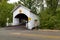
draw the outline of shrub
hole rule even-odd
[[[57,10],[55,14],[53,16],[52,14],[54,13],[50,12],[49,14],[48,10],[44,10],[46,11],[42,11],[40,14],[40,28],[45,29],[60,29],[60,11]]]

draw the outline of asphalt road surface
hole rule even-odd
[[[49,31],[45,30],[47,31],[39,30],[22,30],[18,29],[20,30],[15,29],[11,28],[13,29],[5,28],[0,28],[0,40],[60,40],[60,31]]]

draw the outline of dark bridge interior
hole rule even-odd
[[[19,23],[22,24],[26,24],[26,20],[28,23],[28,18],[25,14],[21,13],[22,14],[18,14],[14,17],[17,18],[19,18]]]

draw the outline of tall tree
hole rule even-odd
[[[7,2],[9,0],[0,0],[0,2]]]
[[[50,11],[54,14],[56,11],[58,3],[59,0],[46,0],[49,11]]]
[[[41,0],[20,0],[19,3],[29,8],[29,10],[30,8],[32,12],[36,14],[37,14],[37,9],[36,11],[37,7],[39,7],[41,3]]]
[[[9,18],[10,20],[9,21],[13,20],[12,19],[12,15],[11,10],[12,10],[14,6],[11,4],[9,4],[5,1],[4,1],[0,3],[0,26],[5,26],[6,25],[6,21],[8,20],[5,19]]]

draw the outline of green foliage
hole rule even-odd
[[[46,10],[40,13],[40,25],[41,27],[39,28],[46,29],[60,29],[60,10],[57,9],[56,14],[55,15],[49,14],[48,10]]]
[[[5,3],[7,2],[4,2],[0,3],[0,25],[1,27],[6,26],[6,24],[7,20],[5,19],[9,18],[10,19],[9,22],[13,21],[12,20],[12,15],[11,10],[12,10],[14,6],[11,4]]]
[[[37,14],[37,10],[36,10],[38,6],[40,6],[40,5],[41,0],[38,0],[36,3],[36,0],[21,0],[17,3],[20,4],[21,4],[30,9],[32,13],[33,12],[35,14]],[[24,3],[21,3],[22,2]],[[37,2],[38,2],[38,3],[37,4]],[[39,5],[38,5],[38,4],[39,4]]]
[[[60,29],[60,15],[59,17],[60,13],[60,7],[58,5],[58,1],[60,0],[46,0],[47,4],[47,9],[43,11],[41,11],[39,15],[40,17],[40,28],[45,29]]]
[[[35,0],[19,0],[21,1],[25,4],[22,4],[30,9],[31,9],[34,4]]]
[[[51,11],[53,14],[54,15],[56,11],[58,3],[59,0],[46,0],[49,11]]]

